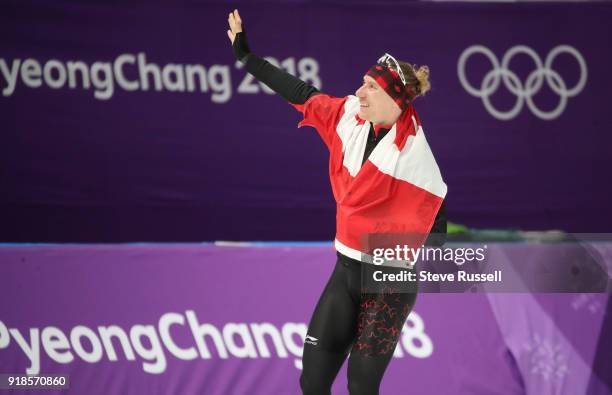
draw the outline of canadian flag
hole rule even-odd
[[[358,117],[359,101],[355,96],[339,98],[317,93],[302,105],[293,105],[305,116],[298,126],[312,126],[317,130],[330,151],[329,174],[337,209],[336,250],[351,258],[365,261],[375,248],[387,248],[402,244],[416,249],[424,243],[447,192],[447,188],[426,138],[418,116],[412,105],[406,110],[378,144],[362,167],[362,161],[371,124]]]

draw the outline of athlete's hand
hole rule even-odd
[[[243,31],[241,18],[237,9],[236,8],[233,12],[229,13],[228,22],[230,30],[227,30],[227,34],[232,44],[234,44],[235,39],[237,34]]]
[[[242,24],[242,20],[237,9],[230,13],[228,19],[228,23],[230,28],[231,29],[227,30],[227,34],[232,44],[233,51],[237,59],[242,62],[246,62],[247,55],[251,52],[246,39],[246,33]]]

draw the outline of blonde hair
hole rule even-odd
[[[431,85],[429,81],[429,68],[425,65],[418,67],[415,65],[402,61],[398,61],[406,79],[406,84],[412,87],[417,96],[422,96],[426,93],[431,89]]]

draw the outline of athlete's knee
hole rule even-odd
[[[320,378],[314,377],[311,375],[304,374],[302,371],[300,378],[300,385],[303,395],[320,395],[318,394],[326,395],[331,394],[331,383],[327,383],[323,382]]]
[[[369,380],[367,376],[363,376],[361,377],[349,377],[348,384],[348,390],[350,395],[379,395],[379,383]]]
[[[348,388],[350,395],[378,395],[381,382],[387,366],[393,354],[388,354],[376,356],[368,356],[364,355],[357,350],[353,350],[350,357],[347,372],[348,384]]]

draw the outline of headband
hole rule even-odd
[[[416,96],[412,87],[406,84],[406,79],[397,61],[390,54],[386,54],[378,60],[377,64],[371,67],[366,74],[375,80],[380,87],[391,97],[402,111],[409,107],[412,101]]]

